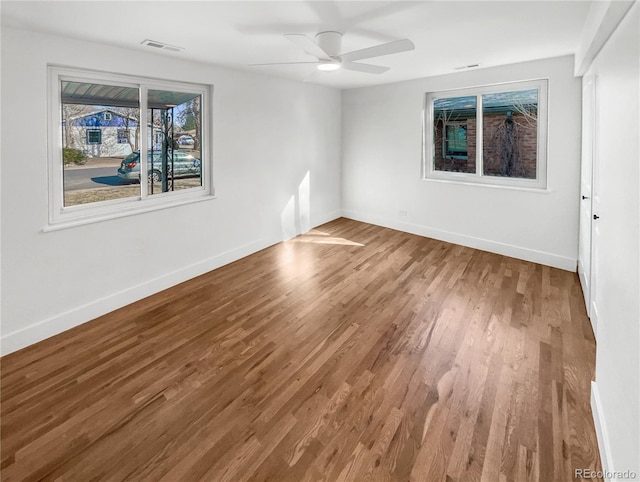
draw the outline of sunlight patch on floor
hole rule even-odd
[[[355,242],[344,238],[332,236],[328,233],[323,232],[316,229],[312,229],[306,233],[298,236],[288,242],[297,243],[329,244],[335,245],[364,246],[364,244]]]

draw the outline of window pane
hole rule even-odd
[[[140,186],[131,184],[138,181],[139,177],[123,177],[120,171],[126,157],[132,154],[138,148],[139,136],[139,108],[138,89],[134,88],[90,83],[62,81],[60,85],[62,119],[64,178],[64,207],[121,198],[140,196]]]
[[[536,179],[538,124],[538,89],[527,90],[483,95],[483,169],[485,175],[516,178]]]
[[[477,103],[475,96],[455,97],[434,100],[434,169],[440,171],[475,173],[476,169],[476,134],[476,111]]]
[[[197,94],[157,90],[148,90],[148,115],[151,125],[148,140],[148,193],[151,195],[165,192],[202,186],[202,165],[201,160],[202,144],[201,121],[201,95]]]

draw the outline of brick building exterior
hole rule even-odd
[[[483,174],[488,175],[532,179],[536,179],[537,149],[537,102],[524,105],[487,105],[482,115],[483,127]],[[477,125],[475,107],[463,109],[455,109],[455,99],[447,100],[447,109],[435,110],[434,141],[435,148],[434,157],[435,170],[468,173],[476,173]]]

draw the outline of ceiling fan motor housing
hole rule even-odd
[[[339,57],[341,50],[341,45],[342,35],[340,32],[332,31],[319,32],[315,37],[318,45],[318,46],[324,50],[329,56],[334,57]]]

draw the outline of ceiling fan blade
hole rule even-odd
[[[330,56],[310,38],[303,34],[283,34],[287,39],[296,45],[300,47],[306,52],[315,57],[322,60],[332,60]]]
[[[362,72],[374,74],[381,74],[389,70],[389,67],[380,66],[376,65],[359,63],[353,62],[343,62],[341,66],[343,70],[349,70]]]
[[[383,44],[354,51],[343,54],[340,56],[343,61],[353,61],[397,53],[414,49],[416,47],[411,40],[403,39]]]
[[[248,66],[259,66],[280,65],[284,65],[305,64],[318,64],[319,62],[310,61],[308,62],[284,62],[266,63],[252,64],[248,64]]]

